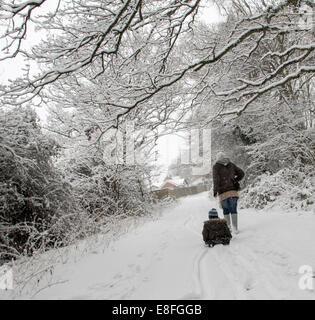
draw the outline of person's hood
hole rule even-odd
[[[230,159],[226,157],[224,158],[223,158],[217,161],[216,163],[221,164],[225,166],[226,166],[230,163]]]

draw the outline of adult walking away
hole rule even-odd
[[[213,167],[213,189],[214,197],[218,196],[223,210],[224,217],[227,221],[229,227],[231,230],[231,218],[232,220],[232,225],[235,233],[238,233],[238,227],[237,204],[239,196],[238,193],[239,186],[238,181],[242,180],[244,176],[244,171],[233,163],[230,160],[223,152],[219,152],[216,158],[216,162]]]

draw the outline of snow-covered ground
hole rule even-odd
[[[177,204],[165,209],[159,218],[140,225],[111,243],[106,250],[97,247],[78,261],[71,261],[58,265],[54,270],[55,285],[45,288],[32,298],[37,299],[315,299],[315,290],[302,290],[298,285],[304,275],[299,273],[299,268],[304,265],[315,268],[315,215],[311,213],[287,212],[276,210],[267,212],[252,210],[241,210],[239,216],[240,233],[233,238],[229,246],[218,245],[213,248],[206,247],[202,240],[201,230],[208,211],[217,204],[210,200],[206,192],[180,199]]]

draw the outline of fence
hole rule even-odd
[[[159,200],[167,197],[176,198],[178,198],[196,194],[209,190],[209,187],[206,185],[199,185],[195,186],[180,188],[172,190],[168,189],[155,190],[153,193],[156,197]]]

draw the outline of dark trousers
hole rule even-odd
[[[238,197],[231,197],[226,199],[225,199],[221,201],[221,205],[223,210],[223,214],[225,215],[232,214],[237,214],[237,207]]]

